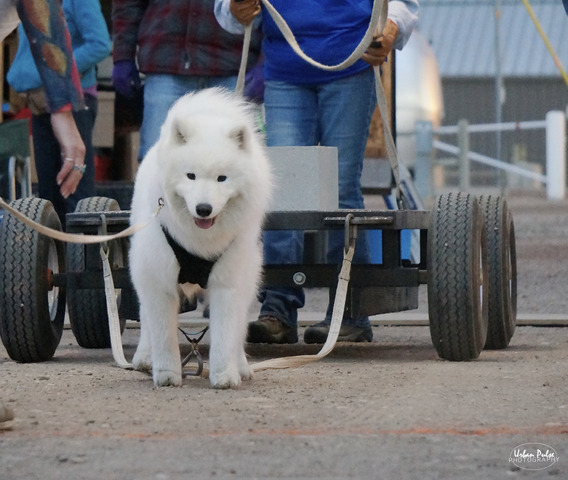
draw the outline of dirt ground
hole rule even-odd
[[[0,431],[0,479],[152,479],[197,478],[266,479],[274,478],[441,479],[568,478],[568,327],[566,275],[568,268],[568,202],[549,203],[539,196],[509,197],[517,231],[518,307],[520,323],[508,349],[500,351],[484,351],[476,362],[454,363],[438,359],[424,322],[426,307],[423,299],[418,311],[373,318],[374,340],[371,344],[340,344],[325,360],[295,369],[260,372],[237,390],[213,390],[203,378],[188,377],[181,388],[155,388],[147,375],[113,367],[111,351],[80,349],[68,328],[52,361],[38,364],[19,364],[11,361],[0,346],[0,397],[17,415],[11,430]],[[509,461],[512,450],[524,444],[545,444],[557,453],[557,463],[539,472],[518,467]],[[317,352],[318,347],[301,343],[291,346],[248,345],[252,363],[271,357]],[[313,291],[301,316],[303,325],[322,314],[325,292]],[[139,331],[129,327],[123,336],[127,359],[133,355]],[[207,336],[199,349],[207,357]],[[180,337],[185,352],[188,344]]]

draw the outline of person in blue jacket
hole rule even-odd
[[[39,197],[52,201],[64,227],[66,213],[74,211],[78,200],[95,195],[94,152],[92,142],[92,136],[97,110],[97,88],[96,65],[110,54],[111,50],[110,36],[102,13],[99,0],[63,0],[63,9],[71,39],[73,53],[79,74],[85,102],[85,108],[75,111],[73,115],[86,149],[83,175],[75,192],[67,197],[62,195],[56,178],[62,161],[66,161],[52,127],[42,81],[34,60],[28,39],[21,24],[19,28],[19,45],[14,61],[7,75],[7,80],[16,91],[25,95],[27,103],[32,111],[32,127],[35,163],[38,176]]]
[[[294,53],[260,0],[215,0],[215,14],[222,27],[233,33],[242,33],[247,24],[262,28],[263,40],[265,90],[264,94],[266,138],[267,146],[333,146],[338,148],[339,204],[340,209],[364,209],[360,180],[371,117],[376,105],[373,66],[382,65],[393,48],[402,49],[416,24],[419,7],[417,0],[390,0],[386,25],[360,59],[344,70],[329,71],[313,66]],[[272,0],[272,4],[288,24],[300,46],[308,56],[325,65],[335,65],[346,59],[356,48],[369,26],[373,0],[304,0],[300,1]],[[259,298],[262,303],[259,319],[249,324],[247,341],[261,343],[297,343],[297,310],[304,305],[304,291],[300,288],[275,287],[267,285],[260,291]],[[265,264],[302,264],[303,232],[270,231],[263,235]],[[354,318],[344,317],[337,341],[371,341],[373,335],[368,317]],[[306,329],[303,340],[307,343],[323,343],[328,336],[335,289],[331,289],[329,306],[323,321]],[[339,231],[329,236],[327,262],[340,264],[343,254],[343,234]],[[371,263],[368,235],[360,231],[355,250],[354,262]]]

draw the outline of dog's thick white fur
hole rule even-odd
[[[253,374],[244,352],[248,309],[255,296],[261,268],[260,233],[271,190],[271,177],[268,159],[256,132],[254,119],[245,103],[233,94],[221,89],[209,89],[185,95],[173,105],[161,130],[160,138],[141,163],[136,179],[130,218],[131,224],[147,222],[157,210],[159,199],[163,199],[164,205],[156,220],[132,236],[129,257],[131,276],[140,301],[141,329],[139,344],[133,360],[136,370],[151,370],[156,386],[179,385],[183,382],[177,329],[179,301],[178,284],[179,264],[162,231],[163,226],[176,241],[190,253],[208,260],[216,259],[207,284],[210,306],[210,333],[211,339],[209,361],[211,385],[218,388],[236,387]]]

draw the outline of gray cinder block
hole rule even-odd
[[[297,211],[314,210],[321,211],[338,209],[338,168],[337,151],[336,147],[302,146],[295,146],[291,147],[267,147],[268,155],[272,166],[274,178],[274,190],[270,210],[275,211]]]

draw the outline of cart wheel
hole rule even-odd
[[[65,288],[54,286],[52,282],[53,276],[66,271],[64,244],[40,234],[7,212],[2,221],[0,236],[1,287],[0,292],[0,332],[2,340],[8,354],[13,360],[23,362],[41,362],[52,358],[61,338],[65,314]],[[11,201],[11,206],[41,225],[60,231],[62,230],[59,218],[50,201],[30,197]]]
[[[503,349],[507,347],[513,335],[516,325],[517,291],[517,276],[515,235],[513,219],[506,202],[503,198],[494,196],[482,196],[478,199],[485,216],[485,224],[487,243],[488,267],[488,328],[487,339],[484,349]]]
[[[109,348],[111,344],[105,293],[105,289],[95,288],[78,289],[68,286],[67,298],[68,312],[73,333],[79,345],[85,348]],[[88,245],[73,243],[69,243],[67,249],[67,261],[70,272],[100,271],[102,277],[102,262],[100,256],[100,244]],[[119,207],[118,201],[104,197],[91,197],[79,201],[75,209],[75,213],[118,211]],[[126,243],[121,239],[109,242],[109,261],[112,269],[125,266],[127,255]],[[117,302],[120,302],[120,289],[116,289]],[[121,319],[120,324],[122,333],[125,325],[125,320]]]
[[[451,193],[439,196],[435,207],[432,211],[427,243],[428,295],[430,331],[433,344],[441,358],[453,361],[468,361],[478,357],[486,341],[488,320],[487,255],[483,213],[474,195],[460,193]]]

